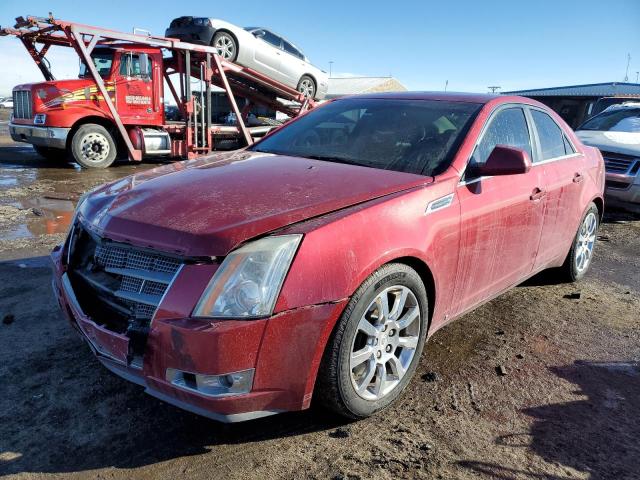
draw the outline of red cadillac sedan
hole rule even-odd
[[[101,362],[113,372],[144,387],[149,394],[182,408],[224,422],[240,421],[309,407],[312,400],[350,418],[364,418],[396,401],[416,370],[426,339],[444,325],[544,269],[552,268],[570,282],[580,279],[589,270],[603,207],[604,167],[599,150],[584,146],[560,117],[540,103],[521,97],[431,93],[400,93],[348,97],[327,103],[270,134],[249,148],[161,167],[102,186],[80,199],[68,240],[54,250],[54,288],[61,308]]]

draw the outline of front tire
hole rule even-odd
[[[595,204],[591,203],[584,216],[581,222],[568,255],[561,269],[561,274],[564,280],[571,282],[579,281],[585,276],[590,267],[597,236],[597,232],[599,225],[599,212]]]
[[[297,91],[301,92],[306,97],[311,99],[315,99],[316,93],[316,86],[315,81],[311,77],[307,75],[303,75],[300,79],[297,86]]]
[[[231,62],[235,62],[238,54],[238,44],[234,36],[225,31],[219,31],[214,36],[211,45],[217,50],[219,55],[224,59]]]
[[[403,264],[387,264],[369,276],[352,297],[336,326],[327,346],[321,365],[315,390],[321,404],[345,417],[356,419],[369,416],[393,403],[407,386],[417,367],[426,338],[428,322],[428,301],[425,286],[416,271]]]
[[[117,156],[117,147],[112,135],[105,127],[97,124],[86,124],[79,127],[73,135],[70,148],[73,159],[80,165],[85,168],[107,168],[114,162]]]

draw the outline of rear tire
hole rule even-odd
[[[219,31],[213,37],[211,45],[217,50],[219,55],[224,59],[231,62],[235,62],[238,54],[238,43],[234,36],[228,32],[224,31]]]
[[[559,272],[561,279],[570,282],[575,282],[581,280],[586,274],[590,267],[597,236],[597,232],[599,225],[599,212],[597,206],[592,202],[583,217],[568,255]]]
[[[96,124],[86,124],[79,127],[74,134],[71,141],[71,153],[74,160],[81,166],[85,168],[105,168],[110,166],[115,160],[117,156],[117,146],[111,133],[103,126]]]
[[[428,302],[425,286],[416,271],[404,264],[387,264],[370,275],[353,295],[336,326],[328,342],[321,364],[315,389],[315,394],[320,404],[341,415],[353,419],[367,417],[395,402],[408,384],[418,365],[427,334],[428,318]]]
[[[58,163],[66,163],[68,160],[68,154],[66,150],[47,147],[41,146],[33,145],[34,150],[41,156],[50,161]]]
[[[311,99],[315,99],[317,89],[315,82],[311,77],[307,75],[303,75],[299,81],[296,89],[307,97]]]

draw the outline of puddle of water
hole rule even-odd
[[[29,212],[25,219],[20,223],[0,232],[0,240],[14,240],[22,238],[30,238],[42,235],[47,235],[67,232],[73,217],[75,206],[75,202],[67,199],[62,199],[43,197],[40,197],[11,203],[11,205],[23,210],[28,210]]]
[[[0,186],[8,187],[17,185],[18,182],[16,177],[15,176],[5,175],[0,175]]]

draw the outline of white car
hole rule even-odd
[[[0,97],[0,108],[7,108],[12,109],[13,107],[13,101],[12,97]]]
[[[203,44],[213,46],[217,49],[220,56],[227,60],[258,71],[303,93],[307,96],[319,100],[326,95],[328,87],[328,74],[312,65],[300,49],[284,38],[263,27],[248,27],[242,28],[222,20],[209,18],[185,16],[174,19],[165,33],[166,37],[177,38],[186,42]]]
[[[606,194],[609,200],[640,205],[640,101],[629,101],[624,103],[610,106],[600,113],[590,118],[576,130],[576,134],[584,144],[599,148],[604,159],[606,172]]]

